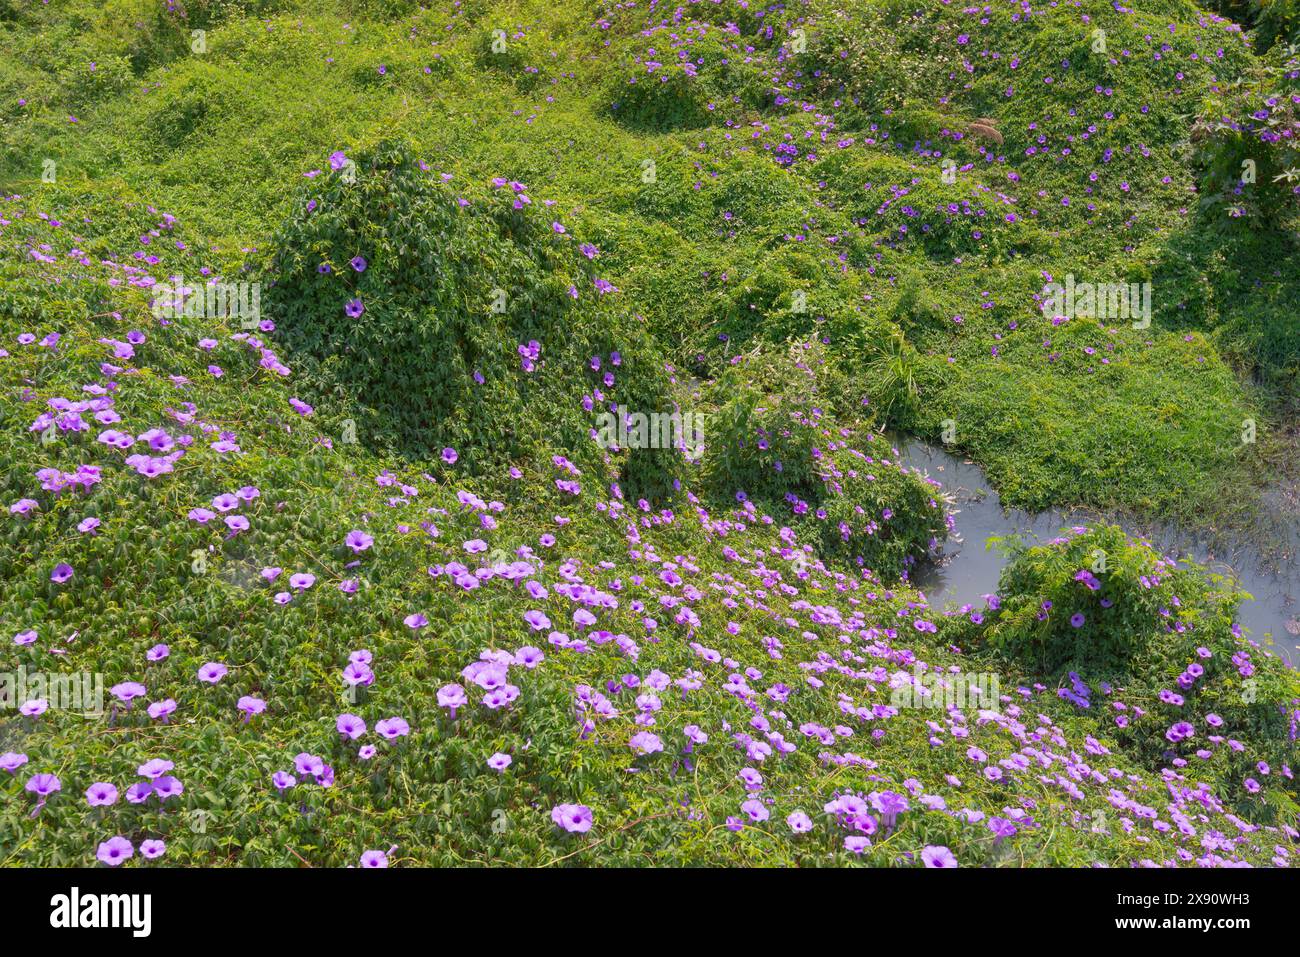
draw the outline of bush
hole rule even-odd
[[[1174,763],[1195,764],[1198,777],[1210,778],[1241,814],[1265,824],[1287,819],[1297,812],[1295,781],[1281,773],[1293,755],[1292,731],[1300,715],[1300,679],[1282,660],[1246,640],[1232,620],[1240,597],[1223,579],[1161,557],[1152,547],[1113,526],[1071,529],[1047,544],[1028,548],[1011,544],[1015,556],[1002,575],[999,598],[987,612],[983,630],[964,617],[945,637],[1014,661],[1033,675],[1059,684],[1058,696],[1107,722],[1118,746],[1154,770]]]
[[[1213,92],[1204,106],[1191,133],[1201,177],[1202,206],[1221,210],[1225,217],[1277,227],[1289,220],[1300,208],[1300,149],[1293,134],[1300,125],[1300,108],[1295,97],[1300,96],[1300,54],[1278,48],[1252,71],[1246,82]]]
[[[1001,608],[995,612],[984,640],[993,648],[1038,673],[1054,675],[1068,669],[1098,675],[1126,675],[1151,652],[1150,644],[1160,639],[1173,608],[1189,618],[1231,616],[1233,605],[1229,602],[1210,608],[1181,607],[1175,588],[1174,565],[1144,544],[1132,540],[1117,526],[1103,526],[1093,530],[1073,530],[1045,545],[1025,547],[1015,542],[1004,542],[1014,555],[1000,580]]]
[[[946,535],[944,512],[931,486],[899,465],[883,438],[864,425],[841,429],[835,410],[847,411],[847,382],[842,379],[819,344],[793,344],[786,350],[762,350],[733,365],[716,383],[717,395],[726,397],[712,419],[703,465],[705,486],[716,495],[784,504],[802,540],[814,542],[821,557],[893,577],[904,571]]]
[[[614,117],[627,124],[655,129],[691,128],[711,125],[715,110],[731,116],[735,110],[722,108],[738,106],[743,110],[755,110],[771,97],[762,73],[745,52],[745,43],[737,39],[733,29],[713,27],[705,23],[692,22],[681,28],[647,31],[637,37],[628,55],[630,61],[614,72],[608,89]]]
[[[447,446],[461,451],[469,468],[504,470],[508,462],[566,448],[598,462],[591,435],[599,405],[614,403],[636,410],[661,411],[669,406],[664,374],[647,355],[644,333],[606,300],[571,235],[557,232],[546,214],[533,211],[524,185],[498,180],[490,191],[469,191],[441,182],[436,172],[420,168],[404,145],[386,141],[356,155],[354,184],[344,168],[325,172],[299,194],[274,243],[277,252],[268,272],[264,302],[319,398],[339,399],[356,417],[358,438],[366,445],[418,458],[432,458]],[[638,457],[662,464],[672,450],[653,449]]]

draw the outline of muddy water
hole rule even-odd
[[[978,466],[937,446],[914,440],[900,440],[897,445],[903,461],[942,485],[955,501],[955,533],[945,545],[938,560],[918,568],[911,577],[935,607],[981,602],[981,595],[997,591],[999,576],[1007,560],[1001,552],[985,545],[991,536],[1019,535],[1029,542],[1053,538],[1062,528],[1107,519],[1097,512],[1050,510],[1036,513],[1004,508]],[[1194,533],[1176,526],[1158,523],[1138,527],[1122,522],[1131,534],[1140,535],[1171,558],[1194,562],[1228,578],[1254,597],[1239,606],[1238,621],[1254,640],[1268,646],[1295,667],[1300,667],[1300,564],[1295,560],[1300,542],[1300,519],[1276,490],[1264,495],[1262,524],[1270,530],[1268,547],[1245,541],[1215,550]]]

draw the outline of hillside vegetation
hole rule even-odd
[[[1247,522],[1297,391],[1300,54],[1287,46],[1292,8],[1209,11],[1185,2],[956,5],[935,0],[547,2],[0,0],[0,683],[0,865],[494,865],[1291,866],[1300,808],[1294,773],[1300,679],[1233,622],[1237,593],[1105,523],[1019,546],[997,592],[963,608],[934,608],[909,580],[953,527],[939,484],[903,465],[890,434],[940,438],[983,465],[1008,505],[1084,505],[1212,525]],[[1052,283],[1149,284],[1150,321],[1053,309]],[[58,675],[102,679],[104,711],[67,703]]]

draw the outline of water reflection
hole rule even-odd
[[[940,560],[917,569],[911,578],[935,607],[980,602],[981,595],[997,591],[999,577],[1007,559],[999,550],[985,545],[990,537],[1018,535],[1030,542],[1054,538],[1062,528],[1105,519],[1106,515],[1085,510],[1029,512],[1003,508],[997,493],[989,486],[980,467],[930,443],[909,439],[897,443],[903,461],[938,482],[955,500],[955,533],[945,545]],[[1275,497],[1265,496],[1266,523],[1275,530],[1270,552],[1282,555],[1280,561],[1266,557],[1263,549],[1247,541],[1225,550],[1212,550],[1201,537],[1177,526],[1158,524],[1138,527],[1122,522],[1132,534],[1139,534],[1168,556],[1183,561],[1193,561],[1229,578],[1254,597],[1241,603],[1237,619],[1255,641],[1267,646],[1271,638],[1274,650],[1295,667],[1300,666],[1300,569],[1294,559],[1300,538],[1300,521],[1286,514]]]

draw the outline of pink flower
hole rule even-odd
[[[584,805],[562,804],[555,807],[552,812],[552,820],[559,827],[570,833],[585,833],[590,830],[593,822],[592,809]]]
[[[948,847],[942,846],[927,845],[922,851],[921,856],[926,868],[953,868],[958,866],[957,860]]]

